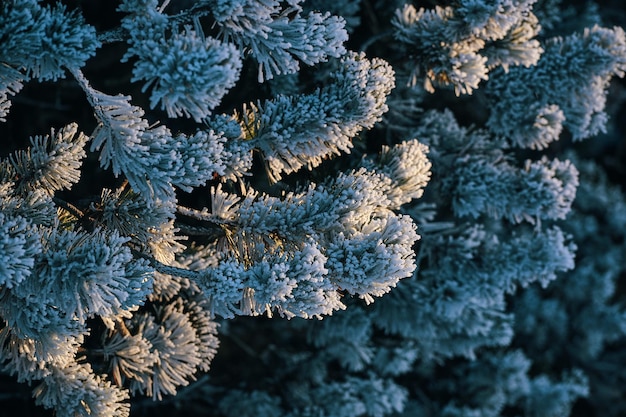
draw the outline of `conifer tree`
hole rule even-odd
[[[27,388],[38,411],[65,417],[199,414],[219,416],[355,417],[364,416],[620,416],[626,409],[625,398],[614,390],[624,382],[626,327],[623,292],[626,221],[623,168],[606,168],[602,146],[614,146],[619,105],[613,94],[626,70],[626,12],[615,14],[611,0],[578,7],[555,0],[464,0],[438,3],[370,0],[309,1],[297,0],[129,0],[83,3],[35,0],[8,0],[0,3],[0,126],[4,143],[0,163],[0,367],[7,380]],[[40,132],[18,124],[25,109],[38,108],[31,95],[49,88],[79,104]]]

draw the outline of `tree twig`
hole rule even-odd
[[[85,213],[72,204],[61,199],[57,197],[53,197],[52,199],[55,204],[60,207],[67,211],[74,216],[80,219],[82,219],[85,217]]]

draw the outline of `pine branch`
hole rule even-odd
[[[178,25],[183,26],[194,21],[196,19],[209,15],[211,12],[211,6],[206,4],[198,3],[183,11],[175,15],[168,15],[167,17],[169,22],[174,26]],[[99,33],[97,36],[98,41],[104,45],[119,42],[125,42],[128,38],[128,29],[122,26]]]

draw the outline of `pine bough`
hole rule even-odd
[[[271,375],[214,376],[216,382],[197,389],[219,416],[270,415],[299,416],[498,416],[510,409],[525,415],[568,415],[575,401],[603,384],[587,361],[600,357],[608,344],[625,336],[624,311],[610,301],[620,270],[620,249],[599,255],[585,248],[579,261],[574,256],[595,234],[592,211],[576,193],[599,199],[585,175],[598,177],[593,186],[605,191],[610,187],[596,166],[573,153],[528,157],[527,149],[543,151],[565,134],[577,142],[607,130],[606,96],[610,80],[626,71],[626,36],[621,28],[590,27],[576,34],[557,36],[542,32],[540,22],[559,2],[465,0],[434,9],[367,1],[314,2],[262,0],[197,0],[178,10],[166,0],[122,0],[118,28],[100,34],[75,10],[34,0],[9,0],[0,4],[0,122],[10,120],[12,102],[26,84],[69,78],[92,110],[96,129],[85,134],[77,122],[54,128],[0,159],[0,355],[2,371],[32,386],[35,402],[63,416],[129,416],[133,398],[165,399],[209,371],[223,337],[239,340],[238,332],[262,332],[274,347],[261,356]],[[89,61],[105,43],[122,47],[121,62],[131,66],[130,83],[140,83],[147,109],[128,93],[100,91],[88,77]],[[395,43],[378,55],[347,49],[349,37],[361,21],[360,8],[377,8]],[[454,111],[432,104],[432,93],[445,100],[448,87],[457,97],[478,94],[487,114],[477,125],[463,127]],[[102,186],[94,197],[78,198],[71,192],[91,160],[116,186]],[[549,320],[572,336],[581,351],[564,353],[536,335],[552,335]],[[248,83],[252,82],[272,93],[224,107]],[[626,207],[626,201],[601,190],[602,207]],[[579,367],[547,367],[566,354]],[[616,208],[609,218],[624,232],[624,214]],[[183,205],[181,195],[201,194],[198,205]],[[270,322],[241,320],[241,316],[275,317]],[[548,24],[556,34],[561,22],[554,17]],[[581,323],[576,327],[566,319],[574,314]],[[591,316],[604,323],[595,330]],[[592,291],[593,303],[580,298]]]

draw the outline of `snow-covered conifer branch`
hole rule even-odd
[[[82,16],[75,11],[68,11],[65,6],[59,4],[54,6],[41,6],[37,0],[8,0],[2,4],[0,11],[0,35],[3,47],[0,53],[0,61],[4,66],[21,71],[25,79],[34,78],[41,80],[55,80],[64,75],[65,68],[81,68],[88,58],[93,55],[99,44],[96,39],[95,28],[85,24]],[[5,86],[4,82],[0,85]]]
[[[241,199],[227,194],[219,187],[213,190],[212,211],[195,212],[184,208],[183,213],[201,220],[217,223],[225,231],[213,254],[219,261],[217,265],[198,270],[197,283],[211,300],[215,313],[229,317],[233,314],[270,314],[275,308],[281,315],[309,317],[331,314],[333,310],[346,308],[337,295],[342,289],[352,295],[358,295],[369,303],[386,293],[402,279],[411,276],[415,268],[413,246],[419,238],[412,220],[407,216],[395,214],[396,203],[385,197],[385,191],[395,188],[389,177],[362,169],[343,174],[328,184],[312,187],[301,193],[289,193],[281,198],[249,192]],[[428,166],[425,154],[419,153],[413,164],[420,169]],[[423,178],[417,182],[413,195],[418,196],[424,184]],[[389,152],[402,161],[403,151]],[[398,165],[390,156],[391,167]]]
[[[8,157],[9,170],[16,182],[16,192],[21,193],[27,193],[39,189],[43,189],[50,193],[69,188],[80,179],[80,171],[82,160],[86,155],[84,148],[89,137],[78,131],[77,123],[73,123],[56,132],[52,129],[50,135],[31,137],[31,146],[26,150],[17,152]]]
[[[80,71],[73,71],[74,78],[78,81],[94,111],[98,124],[92,135],[91,151],[101,150],[100,159],[101,166],[105,168],[112,167],[113,173],[117,176],[123,172],[133,188],[139,192],[148,196],[157,196],[163,198],[172,194],[171,184],[167,180],[163,179],[164,173],[149,168],[157,161],[159,155],[151,155],[149,145],[142,140],[143,135],[149,136],[153,132],[155,137],[160,134],[168,134],[165,128],[151,130],[148,121],[143,118],[144,112],[140,107],[134,106],[130,103],[131,97],[122,95],[113,96],[97,91],[90,86],[88,81]]]
[[[393,334],[399,334],[416,342],[420,357],[429,361],[458,356],[475,358],[478,350],[484,346],[507,346],[513,337],[512,316],[506,313],[505,295],[536,282],[546,285],[556,279],[557,274],[573,269],[576,246],[569,236],[556,227],[539,232],[525,226],[511,234],[501,235],[486,231],[484,227],[463,225],[461,233],[451,234],[442,233],[423,243],[428,246],[419,280],[410,280],[372,306],[378,313],[373,318],[377,326]]]
[[[65,6],[58,4],[54,6],[41,6],[37,0],[7,0],[0,5],[0,121],[4,121],[10,106],[9,96],[13,96],[21,89],[24,82],[32,78],[39,80],[56,80],[65,76],[65,69],[82,67],[100,45],[96,38],[95,28],[85,24],[81,15],[75,11],[68,11]]]
[[[131,97],[120,94],[113,96],[98,91],[91,87],[82,73],[77,70],[72,73],[81,86],[94,110],[98,124],[92,135],[91,151],[101,150],[100,161],[103,168],[112,167],[113,173],[118,177],[122,172],[133,188],[148,200],[169,200],[173,198],[175,185],[189,191],[194,186],[201,185],[211,179],[214,173],[225,174],[224,158],[230,155],[224,151],[224,138],[211,131],[200,131],[190,137],[180,133],[175,138],[166,126],[151,127],[144,117],[144,111],[139,107],[131,104]]]
[[[28,219],[21,216],[0,212],[0,252],[2,255],[0,261],[0,285],[7,288],[11,288],[29,277],[35,262],[35,256],[41,251],[42,247],[38,234],[34,230]]]
[[[14,96],[20,91],[23,86],[22,82],[22,78],[18,72],[9,67],[0,66],[0,122],[6,121],[6,117],[9,113],[11,102],[9,96]]]
[[[575,140],[581,140],[601,133],[606,129],[607,116],[604,111],[608,84],[613,76],[623,77],[626,70],[626,36],[622,27],[606,28],[595,26],[580,33],[561,38],[553,38],[546,41],[545,52],[537,65],[530,68],[513,67],[508,73],[495,72],[485,88],[490,100],[490,115],[487,125],[491,131],[504,137],[514,146],[543,149],[559,138],[562,128],[566,128]]]
[[[415,139],[411,139],[392,147],[384,145],[379,154],[374,157],[365,158],[362,163],[364,167],[375,170],[391,179],[392,185],[385,193],[396,209],[412,200],[422,197],[425,188],[431,177],[431,162],[427,159],[428,147]]]
[[[0,116],[6,148],[0,159],[0,372],[33,388],[34,402],[62,416],[130,416],[132,406],[141,415],[153,400],[208,408],[216,417],[269,416],[301,417],[478,416],[572,414],[609,403],[607,415],[623,415],[626,405],[613,388],[624,378],[624,357],[617,348],[626,338],[620,279],[624,274],[626,203],[619,188],[608,185],[621,178],[619,136],[608,121],[624,103],[619,86],[610,97],[609,82],[626,74],[626,41],[622,28],[604,28],[605,12],[593,5],[579,7],[556,0],[457,0],[428,9],[399,0],[310,0],[121,0],[118,5],[96,0],[87,4],[58,0],[0,1]],[[579,140],[606,130],[605,142],[563,153],[570,141],[554,144],[563,135]],[[603,177],[598,164],[579,159],[580,151],[592,150],[600,163],[611,162],[611,175]],[[427,94],[449,86],[457,93]],[[87,107],[75,101],[83,90]],[[50,119],[59,125],[38,131]],[[27,136],[16,128],[29,122]],[[95,125],[91,137],[79,132]],[[62,81],[68,71],[75,80]]]
[[[120,11],[131,12],[121,21],[129,36],[130,47],[122,60],[126,61],[135,58],[132,81],[145,81],[143,91],[151,89],[150,104],[153,109],[159,104],[169,117],[190,117],[199,122],[208,116],[238,79],[242,64],[239,51],[232,45],[207,37],[186,25],[182,32],[168,22],[167,16],[159,12],[158,2],[154,0],[136,5],[131,1],[125,1],[120,7]]]
[[[185,279],[171,277],[156,273],[155,282],[156,290],[148,298],[151,307],[142,309],[124,322],[129,334],[123,334],[117,329],[102,337],[102,349],[119,386],[128,380],[132,394],[140,393],[156,399],[162,399],[163,395],[175,395],[178,387],[187,385],[194,380],[198,371],[208,371],[219,344],[217,337],[217,325],[211,318],[207,299],[193,283]]]
[[[440,184],[442,195],[449,196],[453,211],[458,217],[469,216],[476,218],[482,215],[499,218],[503,217],[512,222],[527,221],[533,223],[542,219],[564,219],[567,214],[576,195],[576,188],[578,184],[578,173],[574,165],[568,161],[550,160],[544,156],[539,161],[525,160],[523,166],[516,166],[511,154],[503,152],[503,139],[491,137],[490,133],[479,128],[472,130],[459,126],[451,112],[431,112],[424,114],[421,126],[416,130],[415,134],[431,147],[438,149],[431,156],[436,171],[448,175]],[[518,193],[519,188],[526,191],[522,194]]]
[[[259,64],[258,79],[260,83],[277,75],[295,73],[300,69],[300,62],[310,65],[325,61],[330,57],[338,58],[346,52],[344,45],[348,38],[347,32],[344,28],[345,22],[342,17],[332,16],[328,13],[311,12],[306,16],[302,16],[301,0],[290,1],[286,4],[276,0],[215,0],[212,13],[220,29],[220,37],[226,42],[236,44],[239,50],[245,53],[250,53]]]
[[[418,9],[408,4],[397,10],[393,22],[396,39],[405,44],[410,58],[416,60],[413,70],[413,82],[423,78],[424,88],[430,92],[434,92],[436,87],[453,86],[456,95],[470,94],[478,87],[480,82],[488,79],[488,72],[499,65],[506,71],[510,65],[528,67],[535,64],[543,50],[538,41],[534,39],[540,28],[536,18],[532,13],[532,6],[535,0],[523,1],[500,0],[493,2],[478,0],[445,7],[437,6],[431,10],[422,8]]]
[[[504,217],[510,221],[517,222],[524,220],[534,223],[538,219],[564,219],[569,212],[575,197],[578,183],[578,173],[573,165],[568,161],[549,160],[545,157],[538,161],[527,160],[524,167],[520,169],[510,165],[506,162],[486,164],[482,161],[474,160],[470,158],[457,166],[458,170],[453,175],[457,178],[451,180],[450,188],[445,188],[452,196],[453,209],[459,217],[470,215],[475,218],[486,213],[493,217]],[[522,195],[510,191],[523,188],[527,191]]]
[[[5,322],[21,337],[30,337],[45,345],[61,335],[74,335],[86,331],[85,320],[96,315],[107,316],[121,314],[143,303],[150,290],[152,270],[144,260],[133,260],[129,248],[123,245],[128,241],[116,233],[108,234],[98,230],[91,233],[59,230],[51,230],[43,234],[43,250],[36,257],[31,274],[18,285],[4,293],[0,309]]]
[[[98,220],[109,229],[117,232],[121,235],[129,237],[135,249],[152,256],[158,261],[168,265],[174,261],[176,254],[180,253],[185,247],[179,242],[185,238],[176,234],[177,229],[174,225],[175,210],[174,205],[171,201],[159,201],[150,203],[141,195],[126,188],[115,190],[103,189],[100,201],[94,205]]]
[[[95,415],[106,417],[128,417],[130,413],[130,406],[127,401],[129,397],[128,391],[114,386],[111,382],[94,372],[89,364],[81,364],[73,362],[59,364],[51,368],[51,373],[44,378],[34,389],[35,403],[56,410],[60,416],[79,416],[84,417]]]
[[[251,104],[238,118],[243,133],[250,141],[248,145],[259,150],[267,163],[268,173],[272,181],[280,181],[283,173],[288,174],[299,170],[304,167],[311,169],[317,167],[324,159],[342,152],[348,153],[352,147],[352,139],[362,130],[371,128],[387,110],[386,99],[395,85],[393,69],[384,61],[376,58],[368,59],[364,54],[350,53],[341,59],[336,70],[332,73],[328,84],[310,94],[277,97],[264,103]]]

